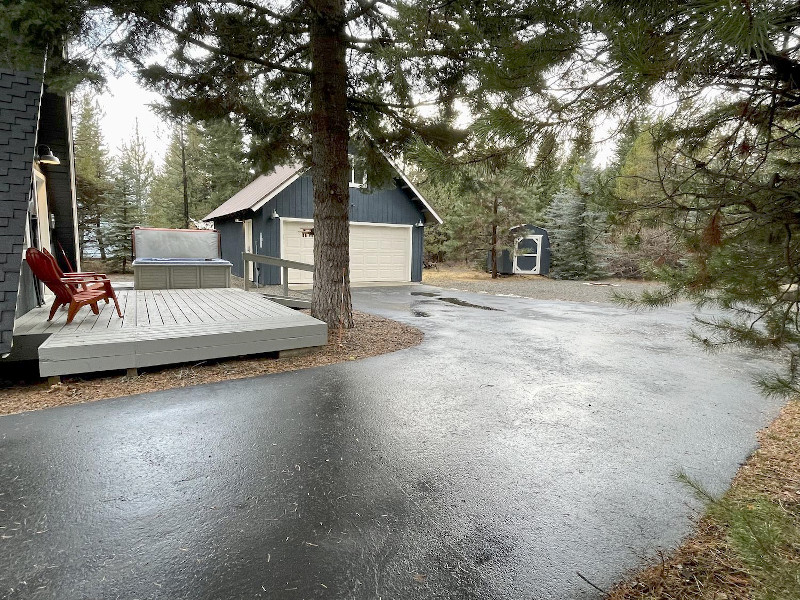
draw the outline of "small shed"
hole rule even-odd
[[[510,229],[514,240],[512,250],[503,250],[497,253],[497,268],[499,274],[533,274],[548,275],[550,265],[550,245],[548,233],[545,229],[531,224],[523,224]],[[491,250],[487,257],[487,270],[491,270]]]

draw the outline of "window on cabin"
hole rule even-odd
[[[350,167],[350,187],[365,187],[367,182],[366,167],[363,159],[359,157],[351,155],[348,156]]]

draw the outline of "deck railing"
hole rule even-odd
[[[244,269],[243,273],[244,285],[244,289],[248,291],[250,283],[248,275],[250,262],[282,267],[282,277],[283,295],[288,297],[288,269],[293,269],[314,272],[314,264],[304,263],[244,252],[243,251],[242,256]]]

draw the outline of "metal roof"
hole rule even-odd
[[[303,166],[296,164],[284,166],[277,166],[271,174],[261,175],[221,205],[202,219],[207,221],[241,212],[247,210],[256,210],[299,177],[303,170]]]
[[[25,232],[25,225],[28,213],[40,101],[42,93],[42,75],[38,74],[0,69],[0,357],[11,350]]]

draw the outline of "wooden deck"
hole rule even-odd
[[[123,318],[118,317],[112,303],[101,305],[100,315],[94,315],[88,307],[82,308],[71,324],[66,325],[66,310],[60,310],[51,322],[46,321],[50,306],[38,308],[24,315],[15,322],[14,343],[20,353],[36,359],[31,350],[37,348],[41,376],[49,376],[153,366],[325,345],[327,341],[327,327],[323,322],[255,294],[231,288],[209,289],[121,290],[117,292]]]

